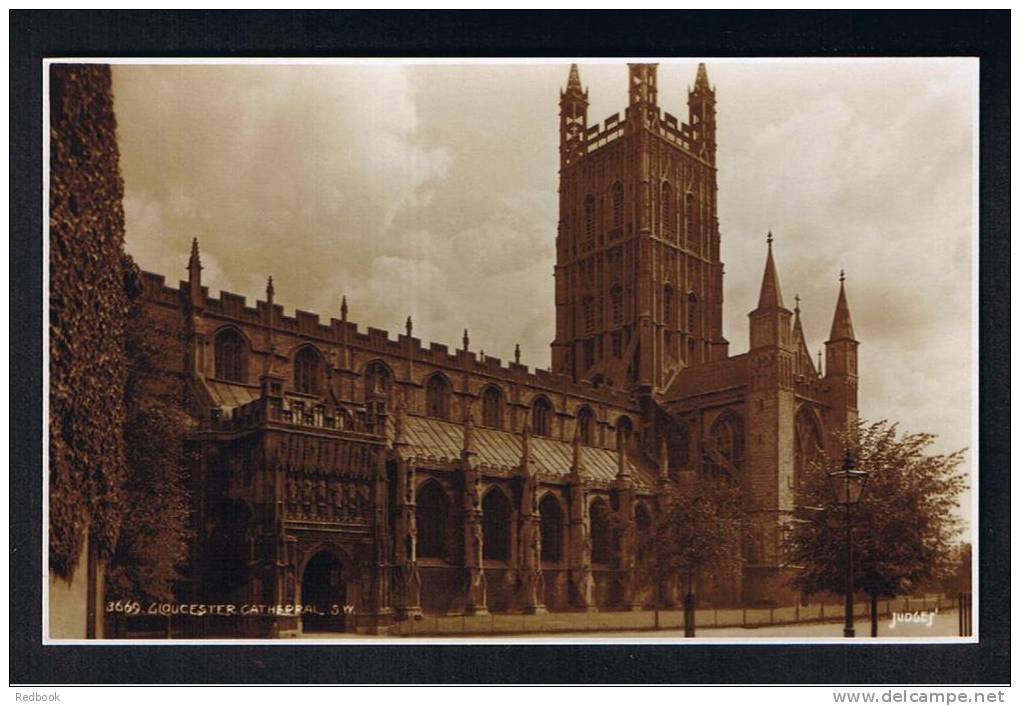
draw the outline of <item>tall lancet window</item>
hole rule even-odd
[[[674,238],[675,230],[673,199],[673,191],[669,182],[663,182],[661,190],[661,225],[663,238],[671,240]]]
[[[321,387],[323,368],[321,356],[314,348],[307,346],[300,349],[294,359],[294,378],[295,390],[300,393],[313,394],[319,394]]]
[[[624,216],[624,196],[623,185],[618,181],[613,184],[611,191],[612,217],[612,225],[614,229],[622,228]]]

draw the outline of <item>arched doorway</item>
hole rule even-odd
[[[314,555],[307,563],[302,576],[301,591],[301,603],[305,610],[314,605],[316,612],[302,613],[302,628],[304,632],[343,632],[346,628],[346,617],[344,609],[346,602],[346,573],[344,564],[336,554],[327,550],[322,550]]]

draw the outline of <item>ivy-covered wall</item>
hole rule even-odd
[[[50,68],[50,318],[49,327],[50,419],[49,548],[51,569],[67,577],[80,554],[86,527],[99,552],[109,554],[115,544],[119,527],[125,469],[124,422],[124,387],[125,383],[124,326],[128,306],[122,262],[124,234],[123,195],[109,65],[55,65]]]

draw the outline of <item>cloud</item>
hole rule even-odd
[[[567,65],[401,65],[393,63],[334,66],[115,66],[114,87],[126,191],[127,245],[143,267],[167,274],[171,283],[183,275],[192,236],[200,236],[207,283],[253,297],[262,295],[266,274],[275,275],[277,300],[287,306],[336,316],[341,295],[347,293],[353,321],[399,332],[408,313],[414,316],[416,336],[454,346],[468,327],[473,347],[507,359],[519,341],[525,363],[546,368],[554,332],[553,271],[558,205],[558,93],[567,75]],[[864,417],[901,420],[906,428],[938,432],[943,451],[970,445],[971,305],[975,74],[971,60],[804,62],[710,62],[709,75],[718,92],[719,215],[726,272],[724,326],[733,354],[747,350],[747,314],[756,304],[765,254],[764,233],[770,226],[786,304],[799,292],[804,326],[812,351],[827,338],[842,267],[861,349],[861,404]],[[589,125],[626,108],[626,68],[618,63],[582,64],[581,79],[590,89]],[[659,65],[659,103],[683,120],[695,64]]]

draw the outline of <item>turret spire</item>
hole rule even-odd
[[[845,274],[841,269],[839,279],[840,285],[832,326],[829,337],[830,341],[845,340],[855,340],[852,322],[845,292]]]
[[[698,64],[695,85],[695,90],[703,89],[711,91],[708,79],[706,66],[703,62]]]
[[[566,90],[567,93],[575,92],[579,94],[583,92],[579,75],[578,67],[576,63],[571,63]]]
[[[779,281],[772,253],[773,234],[769,229],[767,237],[768,250],[766,264],[761,287],[757,310],[783,308],[783,303]]]
[[[192,242],[188,268],[190,272],[197,271],[201,272],[202,266],[200,260],[199,243],[197,237],[194,237]]]

